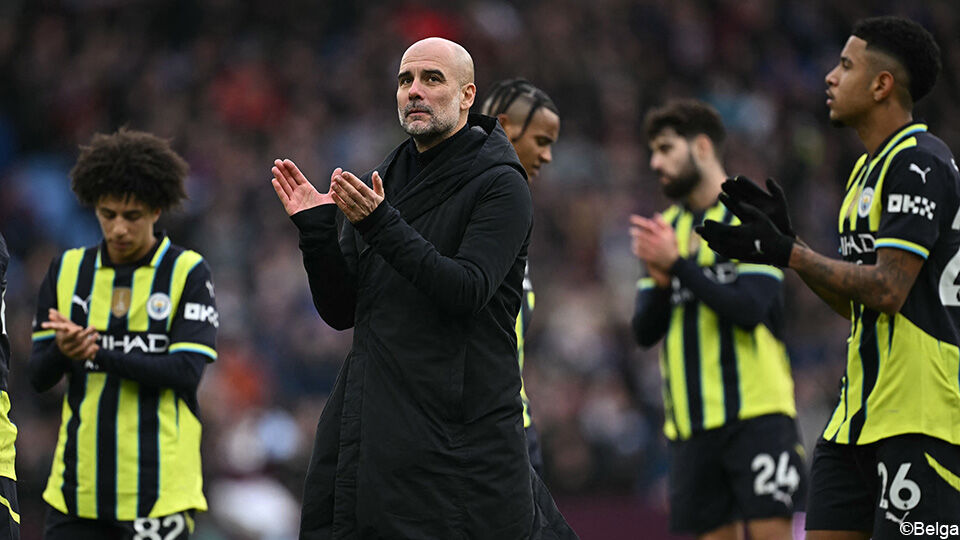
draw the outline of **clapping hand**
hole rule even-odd
[[[289,159],[282,160],[276,159],[271,170],[274,176],[271,182],[284,208],[289,216],[305,210],[326,204],[335,204],[331,192],[322,194],[310,183],[295,164]],[[331,179],[341,174],[342,169],[338,168],[333,171]]]
[[[747,177],[739,175],[734,178],[728,179],[722,184],[722,190],[728,197],[755,207],[767,216],[781,233],[792,238],[797,238],[791,223],[784,193],[780,187],[772,178],[768,178],[766,182],[768,193]],[[743,216],[737,215],[743,221]]]
[[[670,269],[679,256],[675,233],[672,227],[664,220],[660,214],[656,214],[651,220],[638,215],[630,215],[630,230],[632,249],[635,256],[646,263],[647,271],[651,278],[653,278],[659,287],[669,287],[671,280]]]
[[[99,335],[94,327],[90,326],[84,328],[73,322],[58,311],[51,308],[48,312],[49,320],[40,324],[43,329],[52,329],[56,331],[55,342],[62,353],[72,360],[81,361],[94,358],[100,348],[98,343]]]
[[[741,219],[742,224],[738,226],[725,225],[713,220],[707,220],[695,230],[707,241],[711,249],[728,258],[748,262],[772,265],[782,267],[788,266],[795,239],[782,233],[764,212],[749,204],[741,202],[725,193],[720,196],[721,201],[736,215]]]
[[[343,171],[337,174],[338,168],[331,179],[331,193],[333,200],[351,223],[356,223],[369,216],[384,199],[384,191],[383,184],[378,172],[374,171],[372,175],[372,189],[365,184],[353,174],[347,171]]]

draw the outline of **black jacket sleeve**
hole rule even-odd
[[[444,256],[414,228],[404,221],[399,212],[384,200],[357,228],[363,238],[388,264],[446,311],[454,314],[473,315],[481,311],[497,290],[521,251],[530,231],[532,223],[532,205],[529,189],[519,172],[512,170],[497,176],[479,197],[473,209],[459,248],[452,257]]]
[[[671,269],[672,274],[678,278],[682,286],[690,290],[694,296],[716,312],[719,318],[729,321],[735,325],[750,329],[763,321],[779,293],[780,282],[772,277],[761,275],[739,275],[733,282],[721,284],[710,279],[703,273],[703,269],[692,260],[680,258]]]
[[[635,338],[641,347],[649,347],[657,343],[665,334],[668,328],[672,306],[670,302],[671,288],[661,288],[652,283],[652,279],[648,280],[641,280],[636,297],[635,310],[632,320],[632,327]]]
[[[0,367],[4,374],[9,369],[10,351],[9,342],[7,336],[5,318],[5,307],[6,271],[9,260],[9,255],[4,237],[0,234],[0,363],[3,363]],[[3,382],[3,389],[6,389],[5,380]]]
[[[299,230],[300,238],[299,244],[314,304],[321,318],[332,327],[340,331],[353,326],[356,302],[356,271],[348,263],[348,257],[355,261],[355,245],[350,226],[344,228],[344,237],[338,243],[338,233],[335,219],[338,208],[332,204],[317,207],[294,214],[291,218]]]
[[[33,343],[27,370],[31,384],[37,392],[43,392],[54,386],[70,368],[70,359],[61,353],[55,342],[53,331],[44,330],[40,326],[43,322],[48,320],[48,309],[57,307],[55,283],[60,261],[59,256],[51,264],[40,288],[33,326]]]

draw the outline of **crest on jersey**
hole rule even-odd
[[[111,303],[111,312],[114,317],[119,318],[123,317],[129,312],[131,297],[131,289],[127,287],[115,287],[113,291]]]
[[[874,189],[871,187],[866,187],[861,194],[858,205],[858,215],[861,217],[865,217],[869,214],[874,195]]]
[[[168,295],[158,291],[150,296],[147,303],[147,311],[150,318],[156,320],[161,320],[166,318],[169,316],[171,309],[171,301]]]

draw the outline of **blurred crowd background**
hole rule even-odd
[[[796,230],[820,252],[836,253],[836,214],[847,173],[862,149],[853,131],[831,128],[826,119],[824,74],[835,64],[854,20],[863,16],[897,13],[917,19],[935,34],[943,51],[944,69],[937,87],[915,112],[956,151],[960,151],[960,14],[954,1],[712,0],[475,0],[318,2],[305,0],[3,0],[0,9],[0,227],[13,253],[6,310],[14,352],[10,382],[12,417],[19,427],[17,467],[24,540],[38,539],[45,509],[40,499],[56,441],[62,387],[38,396],[26,381],[30,328],[38,287],[52,257],[64,249],[100,241],[93,212],[76,205],[67,177],[81,143],[123,125],[167,136],[191,165],[188,205],[160,219],[174,241],[203,253],[213,270],[220,313],[219,361],[207,368],[200,390],[206,488],[212,510],[198,519],[197,540],[284,540],[295,537],[303,478],[316,423],[352,336],[326,327],[311,305],[296,236],[269,183],[272,159],[289,156],[323,190],[334,166],[364,173],[404,138],[395,110],[396,69],[405,47],[423,36],[440,35],[460,42],[474,55],[480,103],[494,80],[523,75],[553,96],[563,120],[553,162],[532,185],[536,219],[529,259],[538,302],[528,338],[526,382],[546,458],[545,480],[583,538],[650,538],[665,535],[665,446],[656,351],[637,348],[629,329],[639,265],[628,249],[627,215],[651,214],[668,206],[650,169],[641,123],[645,111],[671,97],[703,98],[720,110],[728,129],[727,172],[777,178],[789,194]],[[790,275],[787,280],[788,336],[804,443],[810,450],[836,398],[848,326]]]

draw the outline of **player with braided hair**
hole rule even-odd
[[[516,151],[529,179],[537,176],[542,165],[552,161],[552,145],[558,138],[560,124],[559,111],[550,97],[543,91],[525,79],[515,78],[500,81],[494,84],[481,110],[482,114],[497,117]]]
[[[537,176],[542,165],[552,161],[552,146],[559,136],[560,117],[557,107],[547,94],[525,79],[515,78],[500,81],[494,84],[482,107],[482,114],[497,117],[513,146],[527,175],[528,181]],[[518,353],[521,375],[524,363],[524,335],[529,326],[535,301],[535,297],[529,272],[529,261],[526,266],[523,284],[524,292],[521,310],[516,322]],[[542,475],[543,460],[537,433],[532,423],[525,385],[521,383],[524,423],[530,460],[536,471]]]

